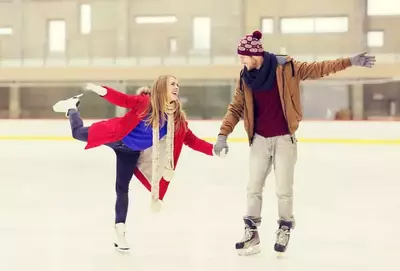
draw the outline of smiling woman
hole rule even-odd
[[[105,86],[99,86],[92,84],[88,84],[86,89],[94,92],[113,104],[130,109],[124,117],[111,119],[94,123],[89,127],[85,127],[78,111],[79,99],[83,94],[56,103],[53,107],[53,111],[66,113],[69,118],[73,137],[78,140],[87,142],[85,149],[106,145],[115,151],[117,160],[116,181],[115,227],[116,235],[115,247],[122,251],[129,250],[129,246],[125,238],[125,225],[129,203],[128,192],[131,178],[135,175],[140,181],[151,193],[151,207],[154,212],[160,211],[163,199],[169,186],[169,182],[173,179],[178,159],[184,144],[197,151],[213,157],[213,145],[195,136],[189,128],[179,98],[179,84],[176,77],[168,75],[163,75],[156,79],[150,91],[143,88],[143,92],[137,95],[127,95]]]

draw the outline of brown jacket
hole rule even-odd
[[[278,56],[278,60],[279,64],[276,71],[278,88],[279,90],[281,103],[290,133],[294,134],[299,127],[299,123],[302,119],[302,113],[300,97],[300,81],[310,79],[318,79],[323,77],[343,70],[351,66],[350,58],[342,58],[334,60],[308,63],[296,61],[289,57]],[[248,135],[249,143],[251,145],[254,134],[254,107],[252,90],[247,86],[242,78],[239,78],[233,100],[228,107],[228,111],[225,116],[221,125],[219,134],[228,136],[233,130],[243,116],[245,129]]]

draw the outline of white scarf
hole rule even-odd
[[[160,176],[164,178],[168,182],[172,180],[174,175],[174,131],[175,129],[174,120],[175,122],[174,115],[176,108],[176,103],[172,103],[167,105],[166,109],[167,119],[167,129],[165,149],[166,159],[161,159],[166,162],[164,165],[160,165],[160,141],[159,126],[159,122],[154,123],[152,128],[153,132],[152,164],[151,196],[152,202],[151,200],[152,206],[151,207],[154,212],[159,212],[161,208],[161,203],[159,199],[159,190]]]

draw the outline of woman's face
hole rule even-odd
[[[175,101],[179,99],[179,86],[178,81],[177,79],[173,77],[169,77],[167,81],[167,95],[168,101],[169,103]]]

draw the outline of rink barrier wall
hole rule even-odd
[[[299,142],[304,143],[341,144],[347,144],[400,145],[400,122],[362,121],[302,121],[296,135]],[[61,120],[0,120],[0,140],[7,141],[67,141],[74,140],[71,135],[68,119]],[[189,127],[197,136],[210,142],[215,142],[218,134],[221,121],[205,121],[193,120],[189,122]],[[242,121],[236,127],[234,132],[229,137],[229,142],[247,143],[247,136]],[[97,120],[85,120],[85,125],[89,125]]]

